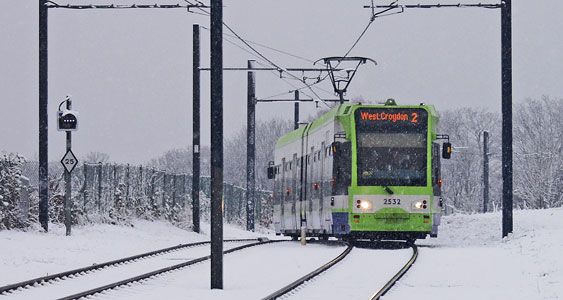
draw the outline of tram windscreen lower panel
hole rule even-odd
[[[389,108],[383,109],[364,108],[356,110],[357,176],[357,182],[359,186],[426,186],[427,182],[427,113],[424,109]]]

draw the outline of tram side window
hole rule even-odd
[[[432,184],[434,185],[438,185],[441,178],[441,173],[440,152],[440,148],[439,144],[433,142],[432,147]]]
[[[333,179],[335,180],[333,190],[333,195],[346,195],[348,191],[348,187],[351,182],[351,142],[346,142],[342,143],[338,142],[334,144],[335,148],[333,154],[334,154],[333,171]]]

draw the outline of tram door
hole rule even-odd
[[[316,187],[318,189],[319,209],[318,214],[319,212],[319,227],[322,233],[325,228],[324,223],[325,218],[324,213],[324,192],[325,186],[324,182],[325,180],[324,176],[325,168],[325,162],[326,146],[324,140],[321,145],[319,156],[319,165],[320,167],[318,172],[319,176],[317,180],[318,183]]]
[[[290,201],[288,208],[292,209],[291,210],[291,220],[293,221],[292,228],[299,229],[297,225],[297,223],[295,223],[296,218],[294,217],[295,215],[296,210],[295,209],[298,197],[298,189],[297,185],[298,177],[298,162],[297,153],[294,153],[293,156],[292,160],[291,173],[291,185],[290,183],[292,194],[291,192],[290,198],[291,196]]]
[[[280,183],[280,197],[281,201],[280,206],[280,225],[283,230],[283,231],[287,230],[285,218],[286,218],[287,213],[285,207],[286,209],[286,183],[285,179],[286,175],[285,168],[285,158],[282,158],[281,164],[280,167],[281,178]]]

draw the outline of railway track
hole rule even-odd
[[[306,282],[313,279],[322,273],[334,266],[341,261],[351,252],[355,245],[350,244],[341,254],[328,263],[308,274],[302,277],[288,285],[265,297],[261,300],[270,300],[277,299],[294,291],[300,286]],[[372,300],[376,300],[387,293],[396,282],[406,273],[416,260],[418,256],[418,250],[415,244],[408,244],[413,250],[413,254],[405,265],[388,281],[376,292],[368,299]],[[392,247],[390,248],[396,247],[396,245]]]
[[[149,252],[104,263],[37,278],[1,287],[0,288],[0,299],[3,296],[30,298],[22,295],[31,291],[40,294],[41,298],[76,299],[94,294],[126,284],[147,279],[156,275],[183,268],[193,264],[207,260],[210,256],[201,256],[195,259],[191,259],[179,264],[168,265],[164,268],[160,268],[154,271],[144,272],[140,275],[110,283],[84,292],[80,292],[69,296],[62,296],[43,292],[44,288],[63,284],[69,281],[74,281],[94,275],[103,276],[102,269],[110,270],[114,269],[114,273],[131,266],[138,262],[145,261],[153,258],[165,256],[168,254],[209,244],[210,241],[185,244]],[[225,254],[230,253],[250,247],[275,242],[261,239],[239,239],[237,240],[225,240],[225,242],[236,243],[248,243],[224,251]],[[147,265],[140,269],[146,269]],[[154,266],[151,270],[155,270]]]
[[[385,295],[396,282],[407,272],[414,263],[416,260],[418,256],[418,250],[417,246],[413,243],[409,245],[412,247],[413,251],[413,255],[405,265],[381,288],[369,299],[372,300],[376,300],[380,299],[381,296]]]

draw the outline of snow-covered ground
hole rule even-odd
[[[420,255],[415,265],[383,299],[389,300],[398,299],[538,299],[563,299],[563,208],[514,212],[514,234],[506,239],[501,239],[501,213],[491,213],[483,215],[452,215],[444,218],[438,239],[418,240]],[[27,231],[0,231],[0,286],[32,278],[184,243],[208,240],[209,227],[203,226],[203,234],[192,233],[161,222],[135,221],[133,227],[106,225],[94,225],[74,228],[72,237],[64,237],[64,228],[52,225],[49,233],[40,233],[38,229]],[[209,263],[205,262],[137,284],[98,295],[99,299],[259,299],[313,270],[342,252],[344,247],[309,244],[304,247],[296,243],[279,243],[256,247],[226,255],[224,269],[224,290],[209,290]],[[410,257],[410,250],[388,250],[354,249],[344,261],[287,298],[292,299],[362,299],[378,289],[383,281]],[[265,236],[276,238],[270,234],[248,232],[225,225],[225,239]],[[0,299],[10,299],[11,295],[3,295]]]

